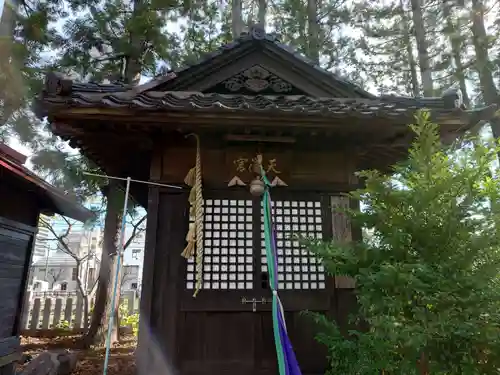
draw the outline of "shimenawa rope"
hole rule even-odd
[[[188,243],[181,255],[189,260],[196,252],[196,282],[193,297],[196,297],[202,287],[203,275],[203,222],[204,216],[202,186],[201,155],[199,135],[195,134],[191,134],[187,136],[194,136],[197,142],[196,159],[195,167],[191,169],[185,179],[185,183],[192,187],[189,198],[189,203],[191,204],[190,215],[191,219],[194,215],[194,222],[190,223],[190,227],[186,239]]]

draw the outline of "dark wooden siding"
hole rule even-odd
[[[34,227],[36,227],[40,210],[39,206],[40,206],[34,193],[27,192],[24,187],[16,185],[13,180],[0,178],[0,195],[2,202],[0,205],[0,217],[14,221]]]
[[[0,207],[0,295],[2,299],[0,306],[0,362],[10,362],[16,359],[16,353],[19,347],[19,341],[18,337],[21,312],[23,307],[24,296],[31,258],[33,242],[40,209],[35,196],[29,192],[19,189],[14,185],[7,184],[4,179],[0,183],[0,196],[2,200]],[[14,366],[10,363],[0,368],[0,375],[10,375],[14,373]]]

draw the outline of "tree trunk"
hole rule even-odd
[[[77,278],[76,276],[77,286],[78,290],[83,301],[84,313],[83,311],[84,319],[83,327],[86,333],[86,331],[89,325],[89,307],[88,296],[87,292],[84,288],[84,284],[81,279],[80,273],[81,265],[81,260],[77,259],[75,259],[77,264]]]
[[[118,267],[117,257],[115,255],[113,258],[112,273],[112,279],[109,285],[108,293],[107,310],[110,313],[103,317],[104,319],[102,326],[106,334],[109,327],[109,320],[111,311],[114,311],[113,320],[113,325],[111,331],[111,345],[119,341],[120,335],[120,313],[119,309],[120,305],[121,285],[121,277],[123,268],[123,258],[120,259],[119,271],[117,276],[116,267]],[[112,298],[114,292],[115,297],[114,302],[114,308],[112,308]],[[114,290],[115,286],[116,282],[116,291]]]
[[[308,43],[309,57],[317,64],[319,64],[319,34],[318,11],[318,7],[317,0],[308,0],[307,3],[308,32]]]
[[[476,63],[476,68],[479,74],[480,87],[484,103],[489,104],[500,104],[500,97],[497,91],[493,77],[491,67],[491,62],[489,58],[489,50],[488,39],[484,23],[484,4],[479,0],[472,0],[472,38],[475,51]],[[490,122],[493,135],[496,139],[500,137],[500,120],[496,119]]]
[[[239,37],[243,30],[242,11],[242,0],[232,0],[232,35],[233,39],[235,39]]]
[[[425,354],[422,352],[418,361],[418,365],[419,373],[421,375],[429,375],[428,362]]]
[[[465,68],[462,62],[461,56],[460,25],[454,22],[452,4],[451,0],[446,0],[443,4],[443,17],[446,23],[446,33],[449,39],[451,47],[453,60],[455,64],[455,75],[459,82],[459,86],[462,93],[464,103],[466,107],[470,107],[470,100],[468,95],[465,77]]]
[[[125,80],[128,84],[137,85],[140,81],[142,70],[142,58],[147,49],[145,42],[145,38],[142,33],[135,31],[130,31],[129,36],[130,52],[126,58],[123,75]],[[147,7],[142,0],[133,0],[132,6],[131,25],[135,19],[146,17]]]
[[[409,63],[411,81],[410,83],[411,87],[410,87],[412,94],[416,97],[420,95],[419,84],[417,70],[417,65],[413,51],[413,44],[410,35],[410,24],[405,8],[403,0],[400,0],[400,4],[402,20],[403,21],[401,26],[404,40],[406,47],[408,58],[408,65]]]
[[[265,30],[266,26],[267,3],[267,0],[259,0],[258,15],[258,23],[261,28]]]
[[[433,83],[428,50],[429,48],[426,38],[426,34],[422,6],[423,5],[422,0],[411,0],[413,23],[417,46],[418,56],[424,96],[428,97],[433,96]]]
[[[103,247],[102,258],[100,266],[98,283],[94,308],[89,329],[84,339],[84,343],[87,347],[94,344],[101,344],[105,342],[109,315],[107,312],[109,291],[112,287],[113,273],[115,266],[117,246],[117,236],[119,229],[121,212],[120,201],[120,195],[115,186],[115,182],[110,182],[108,194],[107,208],[105,218],[103,240]],[[115,334],[112,340],[119,337]]]
[[[475,51],[476,61],[476,68],[479,74],[479,78],[484,102],[488,104],[498,103],[498,95],[494,81],[491,68],[491,62],[489,58],[489,52],[488,39],[484,23],[484,4],[479,0],[472,0],[472,24],[473,43]]]

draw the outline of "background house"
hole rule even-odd
[[[75,227],[65,238],[66,243],[72,254],[81,259],[80,269],[77,273],[77,262],[49,232],[47,228],[39,227],[39,235],[36,239],[35,248],[39,250],[38,256],[33,258],[28,289],[34,292],[45,292],[49,291],[74,292],[78,290],[77,278],[78,273],[86,290],[92,289],[97,279],[102,251],[102,244],[103,228],[99,225],[93,228]],[[144,232],[138,232],[125,251],[123,259],[123,269],[121,283],[122,291],[139,290],[142,278],[142,269],[145,239]],[[52,221],[51,226],[59,232],[65,232],[67,224]],[[126,231],[126,240],[132,235],[133,228],[129,227]]]

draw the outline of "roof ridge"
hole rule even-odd
[[[203,54],[199,60],[193,64],[188,64],[170,71],[164,76],[154,78],[150,81],[141,85],[136,86],[135,90],[138,92],[144,92],[178,77],[179,74],[193,67],[203,64],[227,51],[237,47],[247,42],[254,41],[272,44],[282,50],[308,65],[319,72],[328,76],[342,84],[350,85],[362,95],[368,98],[376,98],[376,96],[363,89],[361,86],[348,79],[330,71],[322,67],[313,60],[302,53],[292,45],[283,43],[279,34],[275,32],[271,33],[267,33],[263,27],[258,24],[249,27],[248,30],[244,31],[237,37],[227,43],[223,44],[212,51]]]

